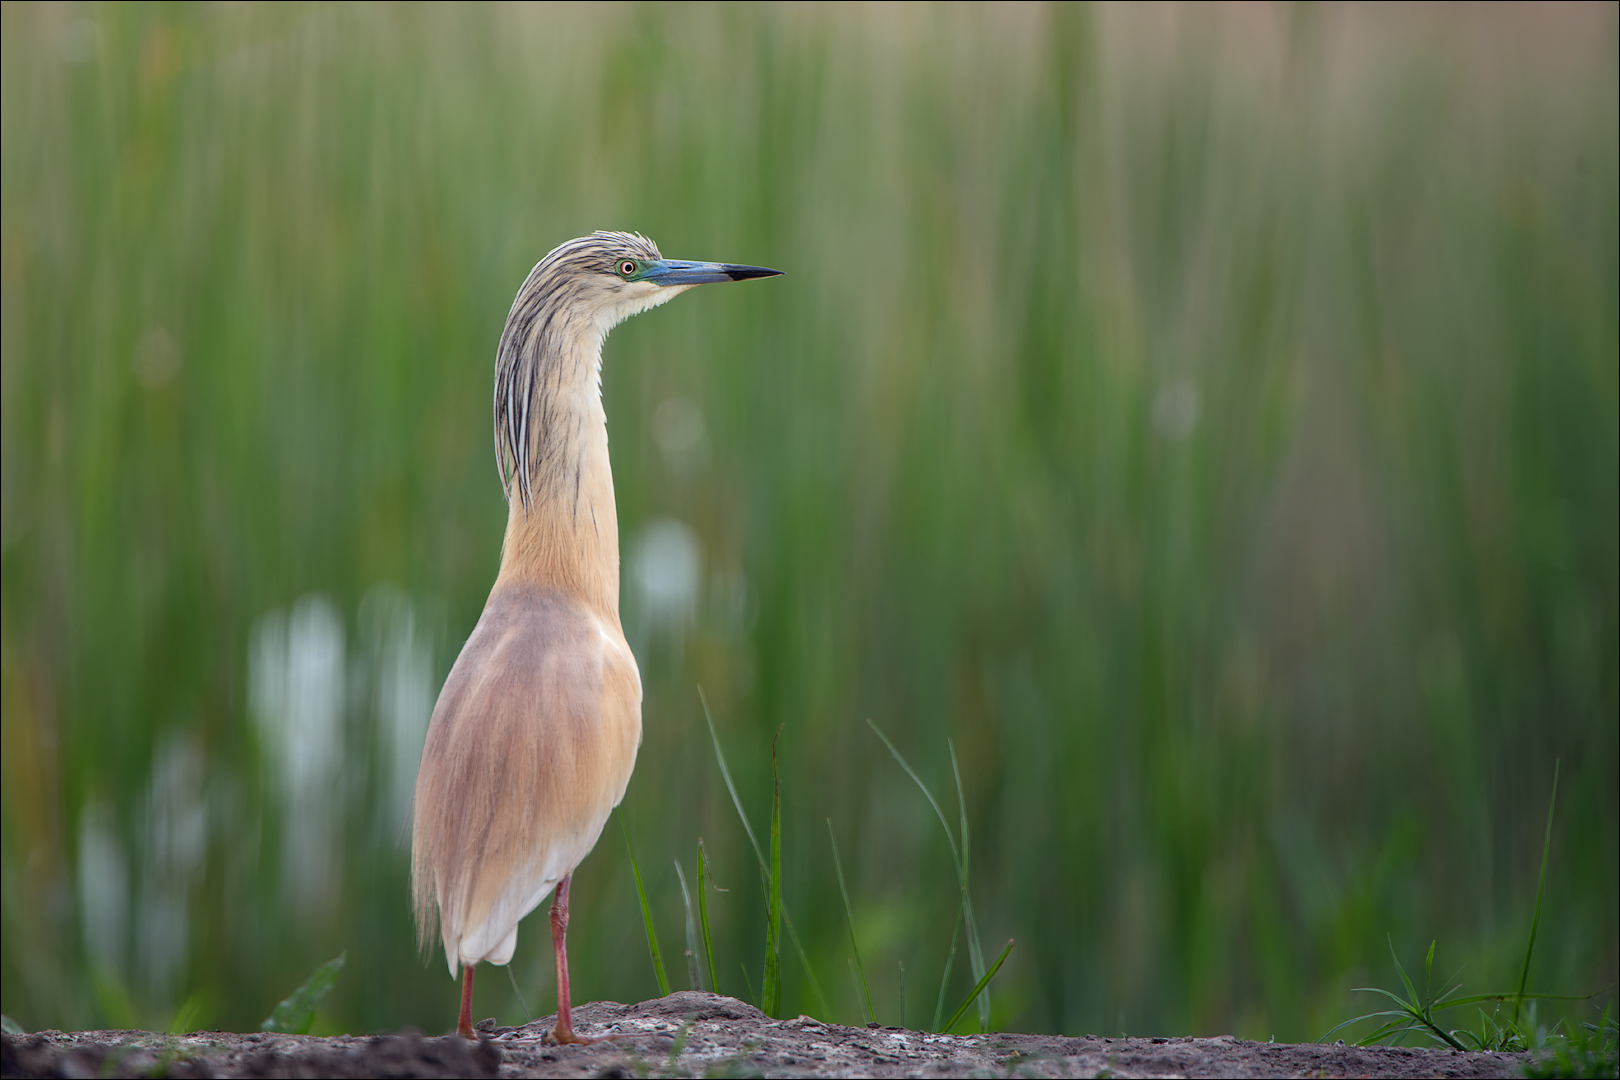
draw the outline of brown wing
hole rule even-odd
[[[459,964],[509,959],[517,924],[593,847],[609,812],[623,797],[640,739],[640,681],[621,632],[560,592],[533,586],[498,587],[453,667],[437,703],[427,735],[417,782],[414,814],[412,878],[419,935],[425,940],[435,907],[452,976],[459,975]]]

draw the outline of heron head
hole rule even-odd
[[[664,259],[654,243],[639,234],[601,231],[560,245],[545,258],[535,272],[551,281],[553,287],[568,292],[570,304],[589,311],[605,330],[635,314],[658,305],[697,285],[775,276],[781,271],[746,265]]]

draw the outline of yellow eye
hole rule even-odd
[[[634,261],[626,260],[619,264],[618,268],[622,276],[627,278],[633,276],[637,270],[637,265]]]

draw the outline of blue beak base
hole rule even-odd
[[[663,260],[644,272],[642,279],[660,286],[692,285],[744,280],[782,275],[782,271],[755,266],[674,260]]]

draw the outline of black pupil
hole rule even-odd
[[[633,263],[627,261],[622,264],[621,268],[622,272],[626,275],[632,274],[635,268]]]

